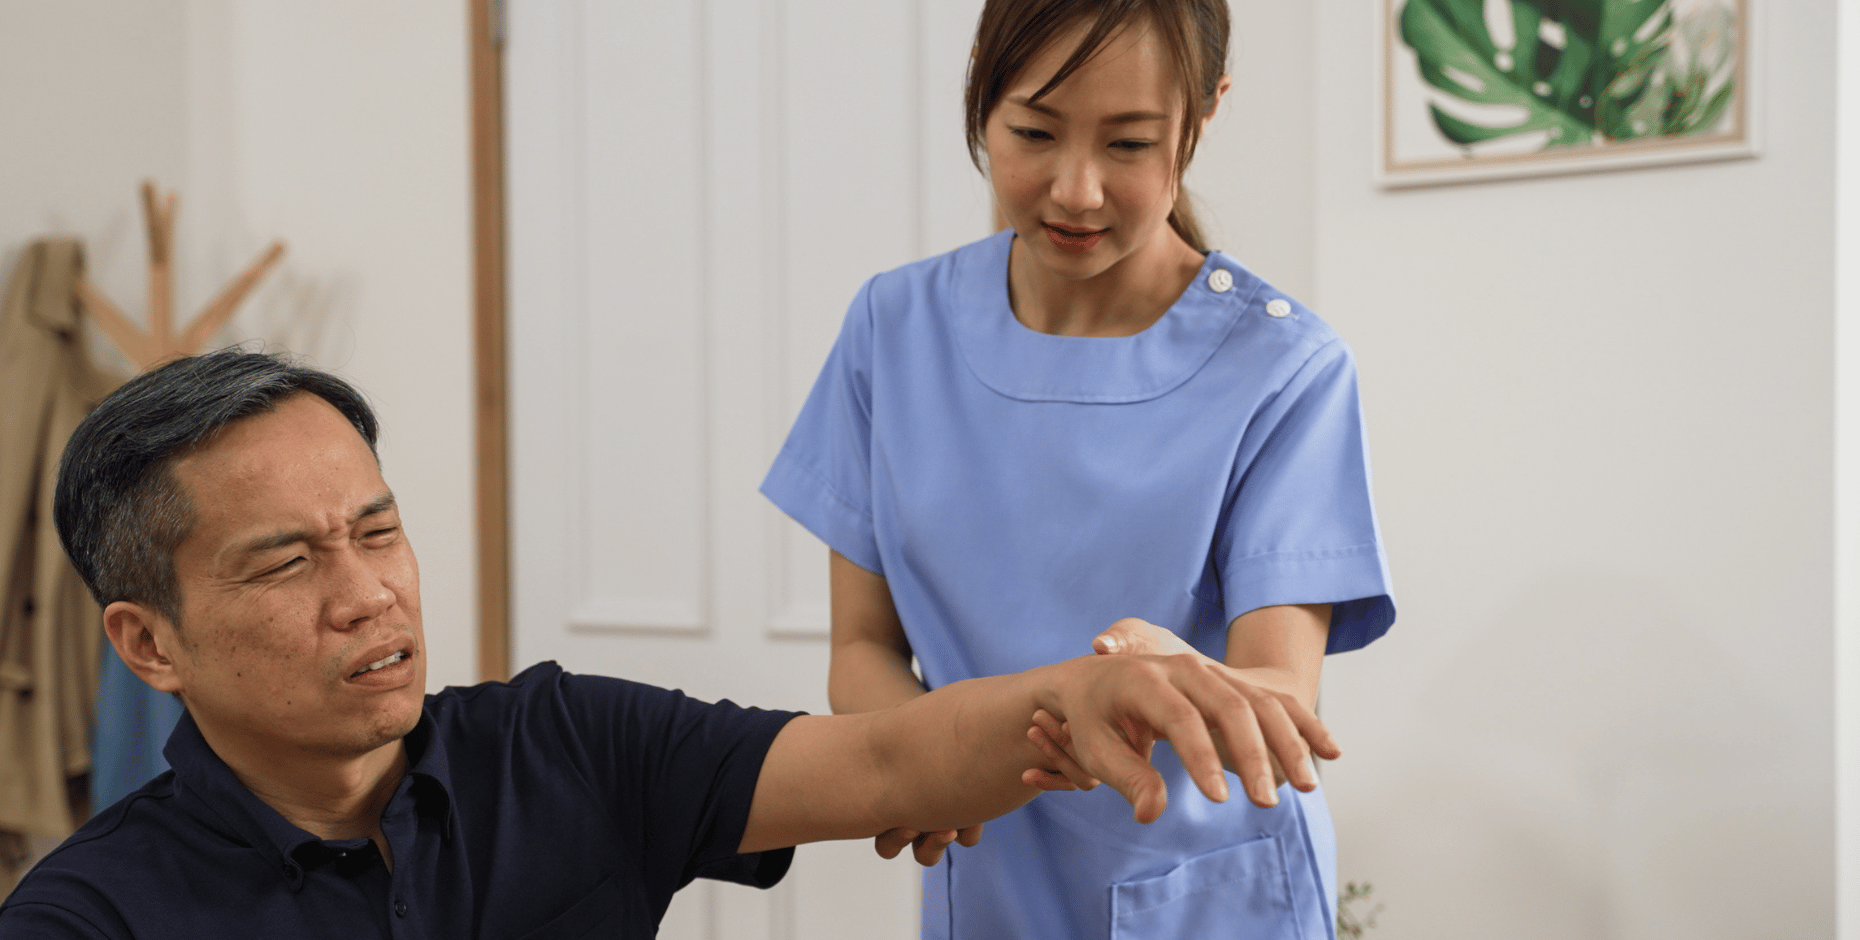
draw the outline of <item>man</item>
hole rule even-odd
[[[1018,806],[1065,776],[1110,781],[1146,821],[1162,812],[1167,795],[1147,758],[1151,738],[1169,739],[1210,798],[1227,798],[1221,755],[1230,755],[1255,800],[1271,801],[1273,755],[1308,789],[1307,749],[1334,756],[1328,733],[1307,710],[1236,684],[1196,657],[1088,657],[1021,674],[954,684],[884,713],[811,717],[693,701],[675,692],[538,665],[510,681],[426,695],[417,562],[374,454],[376,419],[358,393],[336,377],[260,354],[227,351],[178,361],[131,381],[97,408],[72,437],[61,467],[54,515],[67,551],[102,606],[109,642],[143,680],[182,699],[188,709],[165,749],[173,770],[98,815],[37,867],[0,909],[0,937],[652,936],[673,892],[699,875],[769,886],[783,875],[798,842],[966,827]],[[1037,710],[1051,733],[1027,733]]]

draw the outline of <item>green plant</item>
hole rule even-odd
[[[1366,930],[1376,926],[1375,916],[1383,909],[1379,903],[1362,915],[1357,914],[1352,906],[1358,902],[1369,903],[1373,892],[1373,886],[1369,883],[1347,882],[1338,900],[1336,934],[1340,940],[1360,940]]]
[[[1734,96],[1736,18],[1723,6],[1698,7],[1677,20],[1670,0],[1509,0],[1509,40],[1494,40],[1494,32],[1506,33],[1503,22],[1488,23],[1486,0],[1407,0],[1400,17],[1401,36],[1416,53],[1422,79],[1452,98],[1472,106],[1506,106],[1523,120],[1484,122],[1429,105],[1436,126],[1447,139],[1464,146],[1532,132],[1546,133],[1545,147],[1585,146],[1608,141],[1691,134],[1715,128]]]

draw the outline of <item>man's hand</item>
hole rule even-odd
[[[1333,760],[1341,753],[1320,721],[1295,696],[1248,681],[1246,674],[1204,656],[1175,634],[1136,618],[1121,620],[1093,641],[1094,650],[1103,655],[1166,657],[1176,662],[1178,677],[1201,695],[1198,701],[1215,709],[1201,712],[1207,718],[1205,737],[1223,765],[1238,772],[1251,799],[1260,807],[1276,805],[1276,785],[1288,779],[1302,791],[1314,790],[1318,782],[1308,756],[1313,752]],[[1082,754],[1068,723],[1044,708],[1036,713],[1028,735],[1057,771],[1028,770],[1022,781],[1046,790],[1089,789],[1101,782],[1081,765]],[[1127,786],[1147,787],[1142,778],[1161,778],[1147,763],[1150,741],[1142,730],[1126,724],[1122,729],[1127,744],[1143,756],[1142,773],[1131,767]],[[1178,740],[1177,749],[1200,787],[1212,800],[1225,798],[1225,779],[1213,790]],[[1137,810],[1138,819],[1144,819],[1144,807],[1130,789],[1119,787]],[[1219,680],[1211,685],[1196,673],[1211,674]],[[1224,714],[1236,719],[1223,725],[1217,716]],[[1200,749],[1191,732],[1189,748]]]

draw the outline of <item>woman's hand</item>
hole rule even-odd
[[[1213,737],[1224,766],[1240,775],[1253,802],[1264,807],[1276,804],[1275,788],[1289,778],[1295,787],[1306,792],[1316,789],[1317,779],[1309,757],[1314,752],[1330,760],[1342,754],[1321,722],[1293,693],[1261,684],[1251,670],[1234,670],[1200,653],[1176,634],[1136,618],[1125,618],[1094,639],[1093,648],[1101,655],[1195,656],[1207,666],[1225,670],[1231,684],[1244,697],[1255,720],[1247,729],[1238,729],[1241,754],[1231,754],[1222,734]],[[1028,770],[1022,781],[1046,790],[1092,789],[1100,782],[1079,767],[1068,726],[1043,709],[1035,713],[1028,735],[1054,767],[1050,770]],[[1131,741],[1147,756],[1150,741]],[[1294,768],[1288,776],[1284,767]]]
[[[875,849],[883,858],[890,859],[896,857],[906,845],[912,846],[914,859],[923,867],[931,867],[940,860],[950,844],[957,843],[971,847],[979,843],[983,829],[982,823],[961,829],[927,833],[905,828],[894,828],[875,838]]]

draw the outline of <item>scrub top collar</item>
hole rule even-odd
[[[1046,334],[1028,328],[1014,317],[1008,297],[1007,267],[1014,232],[1010,228],[958,254],[953,328],[967,365],[982,383],[999,394],[1019,400],[1088,403],[1131,403],[1157,398],[1182,385],[1208,362],[1258,296],[1264,283],[1230,257],[1218,251],[1209,252],[1190,286],[1162,317],[1144,331],[1128,337],[1080,337]]]
[[[369,839],[324,840],[294,825],[245,787],[206,742],[190,714],[183,714],[163,751],[174,772],[174,788],[182,806],[201,823],[235,841],[256,849],[294,892],[302,888],[305,868],[367,848]],[[383,815],[391,815],[410,801],[418,812],[441,820],[443,833],[450,838],[455,828],[449,769],[443,744],[434,733],[432,719],[424,713],[415,729],[405,739],[409,767]]]

